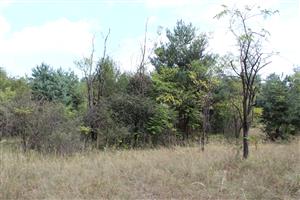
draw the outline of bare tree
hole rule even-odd
[[[145,28],[144,39],[143,44],[141,44],[141,58],[140,62],[138,66],[137,73],[140,85],[139,87],[140,89],[140,94],[143,95],[145,94],[145,87],[146,69],[146,61],[147,45],[147,41],[148,23],[148,19],[147,19],[145,24]]]
[[[73,62],[78,66],[78,67],[84,74],[84,78],[86,81],[87,89],[88,109],[92,109],[95,104],[99,101],[101,95],[102,87],[102,81],[101,72],[102,66],[105,62],[106,57],[107,59],[106,51],[107,53],[107,44],[108,38],[110,34],[110,30],[109,28],[108,32],[104,38],[103,56],[98,60],[100,61],[97,62],[95,58],[95,36],[93,36],[92,41],[92,47],[90,55],[88,57],[84,57],[82,60]],[[97,80],[99,83],[98,88],[95,88],[95,84]]]
[[[257,27],[253,26],[254,20],[260,17],[266,18],[268,16],[273,14],[278,11],[263,10],[258,7],[251,7],[247,6],[242,10],[233,8],[233,9],[226,8],[228,7],[223,5],[224,10],[215,17],[220,18],[225,16],[229,16],[229,29],[237,41],[238,54],[236,60],[231,60],[230,65],[234,72],[240,79],[242,86],[242,118],[243,140],[243,156],[245,160],[249,156],[248,138],[249,130],[251,123],[251,115],[258,89],[256,83],[259,71],[271,62],[267,60],[274,54],[265,52],[263,46],[269,34],[263,27],[256,31]]]
[[[105,83],[104,84],[103,70],[105,63],[106,65],[107,53],[106,55],[107,49],[107,43],[110,33],[110,28],[104,38],[103,47],[103,54],[98,63],[97,62],[96,71],[96,76],[98,77],[94,77],[97,79],[98,83],[97,99],[96,101],[98,102],[103,94]]]
[[[102,56],[97,62],[95,59],[95,35],[92,39],[92,48],[89,57],[84,57],[82,60],[73,62],[78,66],[78,67],[84,74],[84,78],[86,82],[87,89],[88,109],[88,115],[91,115],[94,111],[94,107],[100,102],[100,98],[104,87],[102,72],[103,65],[104,65],[107,57],[106,53],[107,47],[107,41],[110,34],[110,28],[104,39],[103,55]],[[98,139],[99,141],[98,133],[99,132],[95,131],[93,125],[90,125],[91,130],[89,135],[85,133],[85,139],[87,142],[87,138],[91,136],[91,137],[93,141],[97,141],[97,147],[98,145]]]
[[[84,74],[84,78],[86,82],[87,90],[88,108],[91,109],[93,108],[94,104],[94,93],[93,89],[95,88],[93,86],[95,74],[94,68],[95,70],[94,63],[95,63],[94,58],[95,47],[94,46],[95,36],[93,36],[92,41],[92,48],[89,57],[84,57],[82,60],[73,62],[77,65],[77,66]]]

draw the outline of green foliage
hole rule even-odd
[[[117,84],[120,74],[119,70],[115,67],[115,64],[111,58],[107,57],[106,58],[99,61],[97,67],[98,65],[97,70],[95,76],[96,83],[94,85],[95,95],[100,97],[107,97],[111,95],[121,88],[119,88],[116,86],[123,87],[119,84]],[[121,80],[126,82],[126,76],[123,75]]]
[[[110,106],[110,103],[106,100],[101,100],[96,106],[89,110],[84,117],[85,126],[81,126],[82,133],[88,130],[90,134],[86,135],[90,138],[92,142],[96,140],[96,147],[101,148],[109,146],[115,146],[119,147],[124,145],[128,136],[128,131],[121,121],[121,123],[114,118],[115,113],[113,111]]]
[[[49,65],[43,63],[39,66],[38,66],[32,70],[32,77],[30,80],[31,88],[35,100],[57,101],[62,103],[67,106],[71,106],[75,109],[78,109],[79,105],[83,102],[82,94],[80,94],[79,82],[77,76],[72,72],[66,72],[61,69],[56,70],[52,69]]]
[[[147,131],[154,135],[158,135],[166,133],[171,134],[175,132],[176,132],[176,130],[174,126],[175,123],[174,122],[176,119],[176,112],[170,108],[167,104],[158,104],[155,109],[154,111],[154,115],[150,118],[147,127]]]
[[[23,78],[17,79],[8,77],[5,71],[0,68],[0,102],[6,103],[12,100],[15,96],[19,95],[23,95],[23,94],[28,92],[29,90],[29,88],[25,79]]]
[[[295,74],[282,80],[279,75],[272,74],[268,77],[263,87],[262,93],[259,102],[260,106],[263,108],[262,117],[262,121],[265,126],[265,130],[268,135],[270,139],[274,140],[279,138],[283,139],[287,138],[291,134],[295,134],[299,128],[300,117],[299,112],[300,114],[299,104],[300,100],[299,89],[299,74],[295,73]]]
[[[152,76],[154,87],[155,98],[159,103],[163,103],[168,105],[177,112],[177,121],[175,126],[178,127],[184,138],[188,138],[190,134],[198,129],[201,125],[200,118],[201,118],[202,102],[203,93],[208,91],[208,82],[209,78],[208,70],[214,63],[214,56],[205,52],[208,42],[206,34],[197,34],[196,29],[192,24],[186,24],[180,19],[172,31],[168,29],[166,31],[166,35],[168,40],[166,43],[162,43],[154,51],[155,55],[151,59],[151,63],[155,66],[156,70]]]
[[[33,111],[32,108],[26,107],[19,107],[21,108],[16,108],[14,109],[14,113],[18,116],[26,116],[32,114]]]
[[[242,91],[242,86],[237,78],[231,77],[221,76],[219,83],[216,88],[213,96],[214,102],[212,118],[212,131],[216,133],[223,133],[229,136],[239,136],[239,130],[241,126],[241,121],[242,99],[241,95]]]
[[[77,130],[78,121],[75,119],[69,119],[65,114],[63,105],[50,103],[39,104],[30,100],[27,95],[15,100],[9,107],[13,110],[13,114],[8,118],[11,122],[11,126],[9,130],[22,139],[22,146],[24,151],[31,149],[47,153],[53,153],[66,154],[81,150],[80,137]]]
[[[294,73],[294,74],[288,77],[288,84],[289,88],[288,99],[287,99],[289,107],[288,111],[289,115],[290,122],[293,127],[294,131],[291,131],[295,133],[300,131],[300,68],[295,68]]]
[[[190,23],[186,24],[181,20],[176,22],[177,23],[173,30],[166,29],[166,36],[168,40],[166,43],[162,43],[154,50],[155,56],[150,59],[152,64],[153,64],[158,72],[164,66],[171,67],[178,67],[182,69],[187,69],[192,62],[196,60],[200,60],[204,63],[211,58],[205,53],[208,42],[206,34],[201,34],[197,35],[195,27]]]
[[[150,96],[153,90],[151,77],[145,74],[140,73],[136,73],[136,74],[131,77],[130,77],[129,81],[127,85],[127,93],[131,95],[135,95]]]
[[[123,74],[119,74],[121,75],[118,77],[116,85],[118,92],[122,93],[126,93],[128,89],[129,82],[131,77],[130,74],[125,73],[121,73]]]
[[[242,127],[243,109],[243,91],[248,88],[243,88],[242,82],[236,77],[229,76],[222,71],[224,67],[219,64],[219,56],[207,52],[208,38],[205,34],[198,33],[196,28],[191,24],[187,24],[180,20],[173,29],[166,29],[165,33],[167,40],[157,45],[150,60],[155,69],[150,75],[140,69],[135,73],[121,73],[113,59],[106,55],[97,62],[93,61],[93,55],[77,63],[85,74],[80,82],[74,72],[67,72],[60,69],[56,70],[43,63],[32,70],[32,78],[9,78],[4,70],[0,70],[0,138],[8,136],[20,138],[24,149],[32,149],[43,152],[67,153],[86,149],[87,145],[102,149],[108,147],[120,148],[153,146],[174,144],[189,139],[197,139],[200,134],[203,139],[206,133],[215,133],[224,136],[234,136],[238,138]],[[270,75],[262,88],[259,76],[248,73],[248,80],[253,81],[251,92],[250,113],[247,119],[259,124],[258,118],[264,124],[266,132],[271,139],[286,138],[290,135],[298,133],[300,129],[300,71],[296,69],[294,74],[282,80],[278,75]],[[254,42],[255,36],[241,33],[237,38],[241,46]],[[224,5],[225,10],[216,17],[228,15],[242,15],[239,10],[230,10]],[[257,52],[253,46],[249,46],[253,55],[245,58],[244,65],[251,63]],[[261,88],[261,95],[255,102],[255,93]],[[232,31],[241,31],[232,25]],[[267,34],[265,29],[258,33]],[[237,59],[233,59],[230,64],[234,64]],[[252,68],[247,65],[244,71]],[[240,78],[247,74],[239,73]],[[267,14],[271,14],[266,11],[261,11]],[[250,11],[250,7],[245,10]]]
[[[83,125],[79,127],[80,132],[85,135],[89,135],[91,133],[92,129],[90,127],[86,126],[83,126]]]
[[[129,128],[129,131],[133,134],[146,134],[146,130],[145,130],[147,122],[153,115],[155,104],[155,102],[151,99],[147,97],[131,95],[116,95],[110,100],[111,104],[111,109],[113,110],[114,114],[114,118],[120,123]]]

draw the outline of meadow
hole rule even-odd
[[[0,171],[0,199],[171,199],[284,199],[300,199],[300,159],[299,140],[284,144],[274,144],[269,143],[259,144],[257,149],[252,145],[249,159],[242,160],[235,147],[225,143],[209,143],[203,153],[197,145],[192,145],[185,147],[176,146],[171,148],[163,148],[140,150],[115,150],[84,152],[69,156],[45,155],[32,151],[25,154],[14,148],[5,140],[1,142]]]

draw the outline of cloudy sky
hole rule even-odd
[[[73,63],[90,52],[92,39],[95,35],[96,56],[101,57],[103,48],[103,38],[109,28],[111,32],[107,46],[109,55],[111,55],[123,71],[134,71],[139,58],[139,52],[144,33],[145,22],[148,18],[148,48],[151,49],[153,44],[160,39],[157,35],[159,27],[172,28],[178,19],[182,19],[186,22],[192,22],[199,32],[207,32],[210,37],[210,50],[224,55],[232,48],[234,43],[230,38],[227,28],[226,21],[219,21],[213,18],[222,8],[222,4],[237,7],[254,3],[262,7],[280,10],[279,14],[266,21],[266,27],[270,32],[269,46],[280,55],[272,57],[272,63],[263,71],[263,75],[273,72],[280,73],[291,73],[294,66],[300,64],[300,53],[299,49],[300,41],[300,5],[299,0],[213,0],[0,0],[0,64],[11,76],[19,76],[30,75],[31,69],[42,62],[49,64],[56,68],[72,69],[80,73]]]

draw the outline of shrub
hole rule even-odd
[[[97,148],[103,148],[109,146],[118,146],[116,147],[122,146],[125,142],[128,136],[128,129],[121,123],[115,120],[112,115],[112,111],[108,104],[107,100],[101,100],[98,105],[89,110],[84,118],[84,122],[86,126],[81,126],[81,130],[82,134],[85,138],[85,144],[89,140],[95,144]],[[86,133],[87,129],[91,129]]]
[[[9,123],[6,124],[6,129],[9,134],[21,138],[21,144],[24,151],[31,149],[36,150],[40,152],[51,153],[55,152],[61,154],[71,153],[75,151],[79,151],[81,148],[80,135],[78,127],[79,121],[75,118],[68,118],[66,112],[65,106],[59,103],[41,102],[36,102],[31,100],[29,95],[25,95],[25,96],[17,98],[8,105],[7,106],[11,114],[7,116]]]

